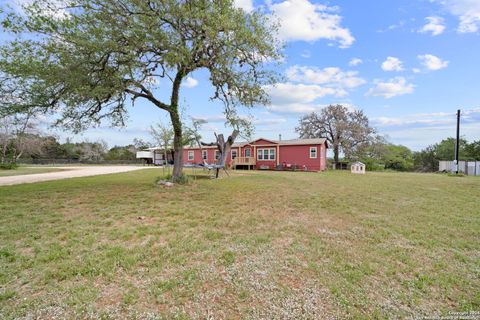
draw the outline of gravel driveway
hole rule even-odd
[[[64,169],[64,171],[34,174],[0,177],[0,186],[39,182],[46,181],[63,179],[81,177],[100,175],[105,174],[120,173],[144,169],[149,167],[135,166],[87,166],[73,167],[67,166],[69,167],[54,167],[57,169]]]

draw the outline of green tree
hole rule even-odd
[[[115,146],[110,149],[104,156],[105,161],[106,160],[135,160],[136,158],[136,150],[134,146],[133,145],[130,145],[126,146]]]
[[[264,88],[276,82],[277,75],[264,64],[267,60],[278,61],[281,56],[279,43],[275,38],[277,27],[266,15],[260,12],[247,13],[235,7],[233,0],[122,0],[68,0],[68,8],[58,8],[58,0],[33,0],[31,5],[24,7],[25,14],[10,12],[4,15],[2,23],[4,30],[16,36],[14,40],[0,48],[0,72],[6,75],[7,83],[20,81],[29,93],[24,99],[11,101],[6,105],[9,112],[22,112],[35,107],[62,114],[57,123],[78,131],[107,119],[114,125],[124,125],[128,98],[134,103],[139,99],[143,99],[168,113],[174,132],[175,165],[172,178],[177,179],[182,175],[183,149],[183,128],[179,109],[181,83],[193,72],[200,69],[207,69],[214,89],[212,98],[222,101],[227,119],[236,119],[237,105],[249,106],[267,104],[269,100]],[[156,85],[163,80],[161,89]],[[171,85],[165,90],[167,82]]]
[[[32,155],[32,158],[56,159],[65,159],[66,157],[66,152],[62,144],[59,143],[56,137],[52,136],[46,136],[45,138],[44,136],[44,141],[42,151],[40,154],[36,155]]]
[[[388,169],[400,171],[409,171],[413,169],[413,153],[409,148],[401,145],[396,145],[389,142],[383,136],[377,136],[371,143],[362,148],[355,154],[355,158],[366,164],[367,170],[381,170]]]
[[[464,149],[466,157],[469,160],[474,160],[479,161],[480,159],[480,140],[476,140],[478,141],[474,141],[471,143],[466,144]]]
[[[413,154],[414,166],[414,170],[422,172],[434,172],[438,171],[439,164],[436,152],[436,145],[432,145],[420,151]]]
[[[454,160],[455,152],[456,138],[451,137],[441,141],[441,142],[435,145],[436,156],[438,160]],[[459,154],[459,160],[468,160],[466,158],[467,154],[465,150],[467,143],[466,139],[462,138],[460,139]]]
[[[314,112],[301,118],[298,126],[296,130],[300,135],[301,138],[326,138],[333,150],[334,156],[334,164],[338,165],[340,152],[343,152],[346,158],[349,159],[356,154],[359,150],[370,144],[375,138],[375,130],[369,125],[369,121],[365,114],[360,110],[350,110],[346,107],[342,105],[331,105],[323,109],[319,114]]]
[[[413,154],[411,150],[407,147],[400,145],[396,145],[390,144],[386,146],[386,151],[383,158],[384,164],[385,169],[391,169],[399,171],[409,171],[413,169]]]

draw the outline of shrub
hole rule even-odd
[[[0,164],[0,169],[3,170],[13,170],[18,168],[18,165],[15,163],[4,163]]]
[[[172,174],[167,174],[167,175],[163,177],[158,177],[156,180],[157,185],[159,181],[164,180],[171,181],[171,182],[184,185],[184,184],[188,184],[191,180],[191,177],[185,174],[184,174],[175,180],[172,179]]]

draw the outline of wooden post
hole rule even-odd
[[[277,147],[276,150],[277,148],[276,162],[277,168],[279,164],[279,157],[280,153],[279,151],[280,149],[278,144],[277,143]]]
[[[253,145],[253,156],[256,161],[257,158],[256,149],[256,145]],[[253,170],[253,165],[252,168]]]

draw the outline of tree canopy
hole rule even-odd
[[[143,99],[168,113],[174,130],[175,166],[173,176],[181,176],[182,154],[182,125],[179,108],[180,87],[183,80],[197,69],[207,69],[214,89],[212,98],[223,102],[227,119],[237,119],[236,108],[240,105],[251,106],[270,102],[263,87],[276,82],[277,74],[266,67],[266,60],[278,60],[281,55],[281,47],[275,37],[277,27],[261,12],[247,13],[235,7],[232,0],[209,1],[205,0],[67,0],[65,7],[59,8],[56,0],[33,0],[32,4],[24,7],[25,15],[12,12],[5,13],[1,24],[5,31],[15,35],[15,39],[0,48],[0,70],[2,89],[12,93],[0,103],[3,112],[24,112],[37,108],[43,111],[56,112],[59,124],[76,131],[98,124],[105,120],[116,126],[125,124],[129,100],[133,104],[139,99]],[[164,79],[170,83],[170,89],[158,88],[158,83]],[[166,92],[169,98],[162,100]]]
[[[313,112],[301,118],[298,126],[296,130],[300,135],[301,138],[326,138],[334,152],[334,163],[338,164],[340,152],[343,152],[346,158],[350,158],[360,149],[371,143],[375,138],[374,134],[375,130],[369,125],[369,121],[366,115],[360,110],[350,110],[346,107],[342,105],[331,105],[323,109],[319,113]]]

